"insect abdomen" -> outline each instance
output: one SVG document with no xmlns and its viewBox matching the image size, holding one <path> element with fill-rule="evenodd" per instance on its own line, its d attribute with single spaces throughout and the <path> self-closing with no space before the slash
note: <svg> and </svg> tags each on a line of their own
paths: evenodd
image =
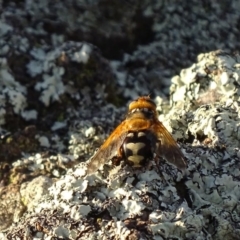
<svg viewBox="0 0 240 240">
<path fill-rule="evenodd" d="M 145 165 L 147 160 L 153 158 L 153 153 L 151 145 L 151 142 L 147 137 L 146 133 L 143 131 L 139 132 L 129 132 L 123 143 L 122 147 L 123 155 L 124 159 L 132 165 L 136 167 L 139 167 Z"/>
</svg>

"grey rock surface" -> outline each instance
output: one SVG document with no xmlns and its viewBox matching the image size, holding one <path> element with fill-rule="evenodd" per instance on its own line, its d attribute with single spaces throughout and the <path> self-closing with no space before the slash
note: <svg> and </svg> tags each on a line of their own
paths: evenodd
<svg viewBox="0 0 240 240">
<path fill-rule="evenodd" d="M 193 1 L 189 2 L 167 1 L 110 1 L 106 0 L 90 1 L 35 1 L 0 1 L 0 154 L 0 239 L 190 239 L 240 239 L 240 215 L 239 192 L 240 160 L 239 99 L 240 93 L 239 74 L 240 58 L 237 52 L 240 46 L 239 17 L 240 5 L 238 0 L 217 2 Z M 118 123 L 124 119 L 128 102 L 140 96 L 149 94 L 156 101 L 159 118 L 178 142 L 188 162 L 188 168 L 184 174 L 165 162 L 161 166 L 133 171 L 128 165 L 112 166 L 110 161 L 94 175 L 85 176 L 88 160 Z"/>
</svg>

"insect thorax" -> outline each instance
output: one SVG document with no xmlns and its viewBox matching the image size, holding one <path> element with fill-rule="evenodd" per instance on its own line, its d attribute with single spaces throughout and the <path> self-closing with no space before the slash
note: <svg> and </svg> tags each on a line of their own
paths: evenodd
<svg viewBox="0 0 240 240">
<path fill-rule="evenodd" d="M 147 135 L 150 134 L 146 131 L 142 131 L 136 132 L 131 131 L 133 132 L 129 132 L 123 143 L 122 148 L 123 157 L 129 164 L 135 166 L 133 167 L 138 167 L 146 165 L 146 163 L 148 160 L 153 158 L 153 144 Z"/>
</svg>

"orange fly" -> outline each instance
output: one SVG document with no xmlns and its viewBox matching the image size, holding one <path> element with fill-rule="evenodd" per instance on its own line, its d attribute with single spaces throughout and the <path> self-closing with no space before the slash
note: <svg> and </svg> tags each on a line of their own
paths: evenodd
<svg viewBox="0 0 240 240">
<path fill-rule="evenodd" d="M 88 175 L 96 171 L 109 160 L 114 159 L 124 160 L 134 167 L 140 167 L 145 165 L 150 160 L 161 156 L 181 170 L 185 169 L 187 164 L 181 151 L 177 144 L 171 135 L 158 119 L 156 108 L 156 104 L 147 96 L 143 96 L 130 103 L 126 118 L 112 133 L 90 160 L 88 167 Z"/>
</svg>

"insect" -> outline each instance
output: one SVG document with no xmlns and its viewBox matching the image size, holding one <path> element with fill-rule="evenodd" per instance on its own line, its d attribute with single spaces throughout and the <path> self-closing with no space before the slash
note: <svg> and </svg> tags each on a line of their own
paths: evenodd
<svg viewBox="0 0 240 240">
<path fill-rule="evenodd" d="M 143 96 L 130 103 L 127 115 L 125 119 L 111 134 L 90 160 L 87 172 L 89 174 L 97 171 L 100 166 L 104 165 L 108 160 L 116 158 L 125 161 L 134 167 L 141 167 L 145 165 L 148 160 L 158 157 L 164 157 L 169 162 L 173 164 L 178 168 L 182 170 L 186 169 L 186 163 L 183 154 L 172 136 L 158 119 L 156 108 L 156 104 L 151 100 L 149 96 Z"/>
</svg>

